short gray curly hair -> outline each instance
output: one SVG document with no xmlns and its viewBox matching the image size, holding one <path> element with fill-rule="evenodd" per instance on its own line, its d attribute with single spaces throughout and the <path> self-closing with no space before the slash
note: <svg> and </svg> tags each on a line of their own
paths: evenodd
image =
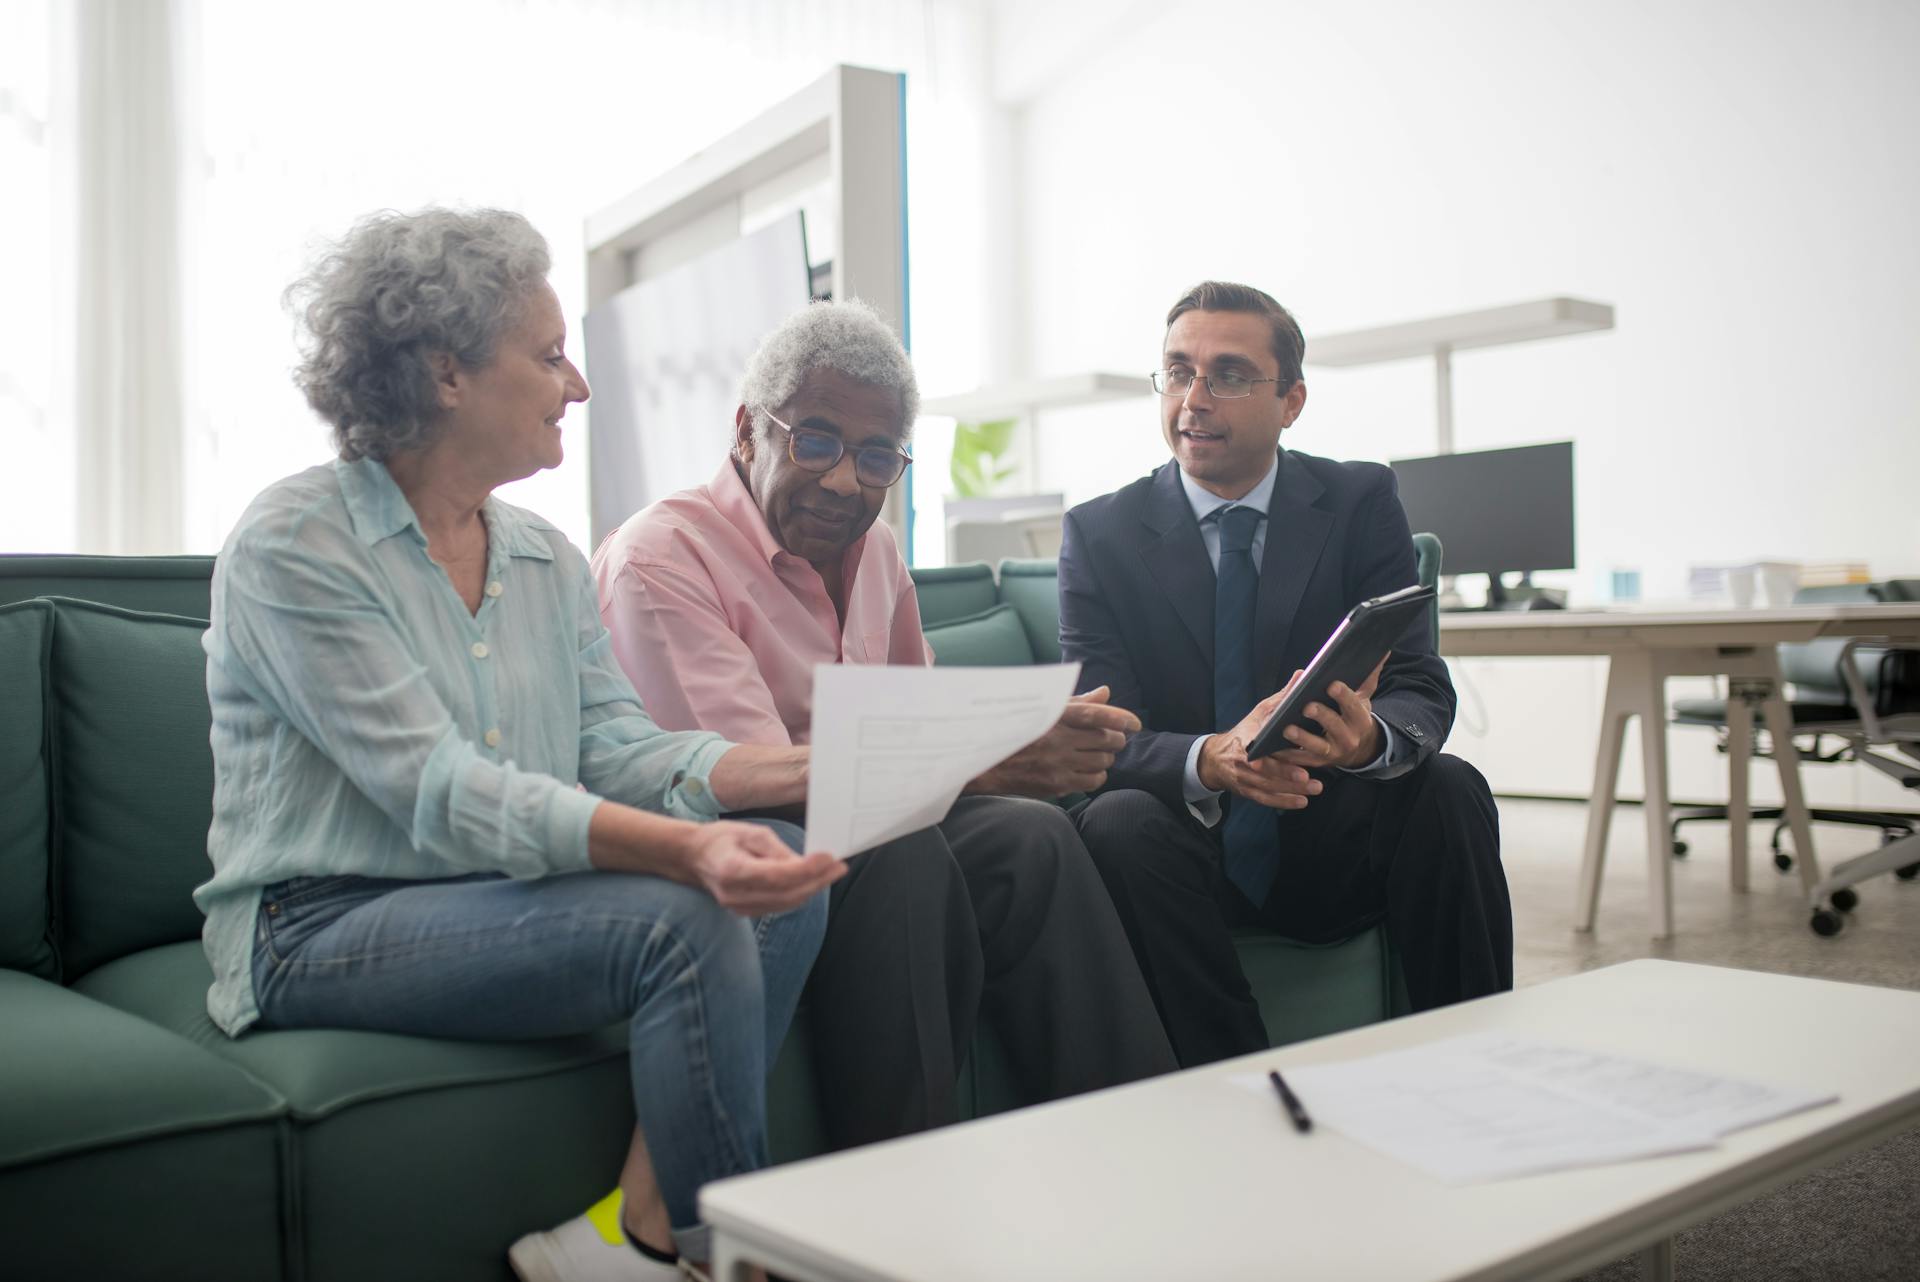
<svg viewBox="0 0 1920 1282">
<path fill-rule="evenodd" d="M 491 361 L 498 339 L 518 318 L 530 294 L 551 270 L 550 254 L 544 238 L 518 213 L 497 209 L 464 210 L 432 207 L 409 213 L 383 209 L 362 219 L 340 240 L 326 247 L 309 272 L 289 286 L 284 297 L 304 332 L 294 378 L 312 408 L 330 424 L 340 458 L 385 460 L 395 452 L 426 446 L 438 434 L 439 416 L 430 357 L 443 351 L 471 369 Z"/>
<path fill-rule="evenodd" d="M 864 383 L 897 390 L 901 396 L 906 433 L 910 435 L 919 411 L 920 397 L 911 361 L 898 338 L 876 310 L 857 298 L 835 301 L 816 301 L 791 315 L 765 338 L 748 362 L 740 394 L 741 403 L 747 406 L 759 431 L 767 431 L 766 412 L 789 401 L 812 369 L 829 368 Z"/>
</svg>

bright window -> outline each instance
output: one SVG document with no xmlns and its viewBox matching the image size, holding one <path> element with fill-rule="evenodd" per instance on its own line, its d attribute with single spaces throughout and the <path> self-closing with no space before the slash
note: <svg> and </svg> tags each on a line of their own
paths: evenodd
<svg viewBox="0 0 1920 1282">
<path fill-rule="evenodd" d="M 74 445 L 70 413 L 55 395 L 57 344 L 63 318 L 56 295 L 56 192 L 52 137 L 53 0 L 8 0 L 4 38 L 0 38 L 0 190 L 7 194 L 0 202 L 0 446 L 7 461 L 0 475 L 0 552 L 70 551 L 76 534 L 73 492 Z"/>
</svg>

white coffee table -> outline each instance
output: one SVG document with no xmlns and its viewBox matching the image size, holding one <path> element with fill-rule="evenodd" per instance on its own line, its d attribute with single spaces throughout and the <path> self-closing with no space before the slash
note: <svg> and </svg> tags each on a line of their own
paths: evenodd
<svg viewBox="0 0 1920 1282">
<path fill-rule="evenodd" d="M 715 1183 L 701 1192 L 701 1212 L 716 1231 L 716 1278 L 733 1279 L 748 1261 L 804 1282 L 1006 1282 L 1013 1279 L 1482 1279 L 1564 1279 L 1639 1250 L 1648 1277 L 1670 1277 L 1673 1233 L 1920 1122 L 1920 993 L 1645 959 L 1122 1088 Z M 1451 1187 L 1323 1128 L 1299 1136 L 1273 1101 L 1226 1080 L 1251 1069 L 1338 1060 L 1483 1029 L 1515 1031 L 1684 1066 L 1839 1094 L 1839 1102 L 1729 1136 L 1716 1150 L 1462 1187 Z"/>
</svg>

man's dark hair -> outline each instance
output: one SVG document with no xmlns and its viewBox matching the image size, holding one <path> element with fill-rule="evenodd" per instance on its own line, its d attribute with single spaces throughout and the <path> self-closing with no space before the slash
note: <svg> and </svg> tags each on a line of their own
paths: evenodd
<svg viewBox="0 0 1920 1282">
<path fill-rule="evenodd" d="M 1247 285 L 1212 280 L 1201 282 L 1188 290 L 1167 313 L 1166 324 L 1169 330 L 1180 316 L 1195 310 L 1254 314 L 1267 318 L 1271 329 L 1270 346 L 1278 362 L 1281 381 L 1276 387 L 1276 393 L 1283 393 L 1301 379 L 1305 345 L 1303 334 L 1293 316 L 1269 294 Z"/>
</svg>

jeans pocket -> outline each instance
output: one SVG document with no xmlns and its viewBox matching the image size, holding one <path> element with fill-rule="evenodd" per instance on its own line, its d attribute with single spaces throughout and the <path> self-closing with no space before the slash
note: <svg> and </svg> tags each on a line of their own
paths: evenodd
<svg viewBox="0 0 1920 1282">
<path fill-rule="evenodd" d="M 387 889 L 376 879 L 352 875 L 331 875 L 290 879 L 264 887 L 259 912 L 259 943 L 275 965 L 291 959 L 302 943 L 348 911 Z"/>
</svg>

